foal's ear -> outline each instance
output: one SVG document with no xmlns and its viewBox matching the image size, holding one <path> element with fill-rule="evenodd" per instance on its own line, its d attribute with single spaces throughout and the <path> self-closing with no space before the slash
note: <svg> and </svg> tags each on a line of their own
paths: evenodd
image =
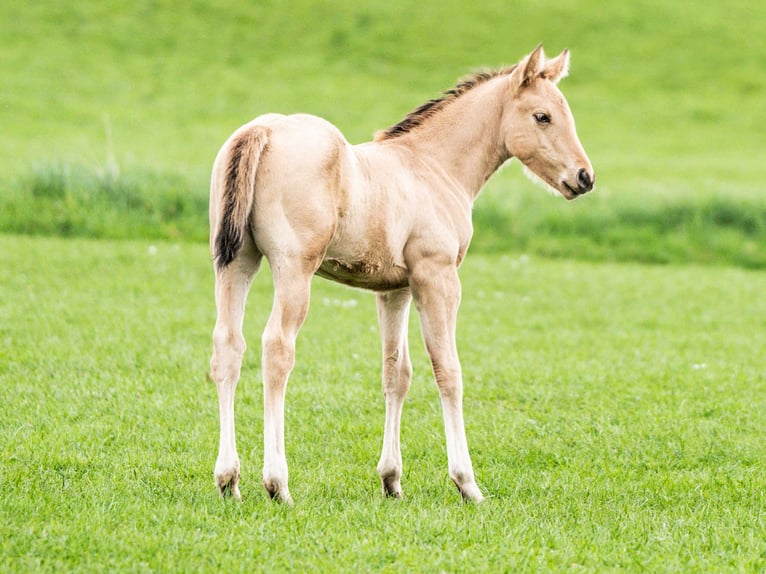
<svg viewBox="0 0 766 574">
<path fill-rule="evenodd" d="M 535 50 L 521 62 L 519 66 L 520 74 L 517 81 L 520 88 L 528 85 L 542 73 L 545 60 L 542 43 L 535 48 Z"/>
<path fill-rule="evenodd" d="M 555 84 L 568 75 L 570 58 L 570 54 L 568 49 L 565 49 L 560 55 L 550 60 L 546 63 L 542 72 L 542 77 L 550 80 Z"/>
</svg>

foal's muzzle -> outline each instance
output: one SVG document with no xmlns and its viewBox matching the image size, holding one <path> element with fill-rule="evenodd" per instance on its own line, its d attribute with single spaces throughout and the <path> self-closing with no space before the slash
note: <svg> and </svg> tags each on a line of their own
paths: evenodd
<svg viewBox="0 0 766 574">
<path fill-rule="evenodd" d="M 593 189 L 594 181 L 595 177 L 590 175 L 586 169 L 582 168 L 578 171 L 577 177 L 578 191 L 581 194 L 586 193 Z"/>
<path fill-rule="evenodd" d="M 576 178 L 576 183 L 573 185 L 565 180 L 561 182 L 565 192 L 562 194 L 568 199 L 574 199 L 592 190 L 595 179 L 595 175 L 591 175 L 585 168 L 581 168 L 577 173 Z"/>
</svg>

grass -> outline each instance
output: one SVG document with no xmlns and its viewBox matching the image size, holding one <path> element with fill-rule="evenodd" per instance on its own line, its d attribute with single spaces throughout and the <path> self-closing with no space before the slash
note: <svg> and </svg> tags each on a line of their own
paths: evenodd
<svg viewBox="0 0 766 574">
<path fill-rule="evenodd" d="M 740 0 L 723 4 L 642 0 L 628 4 L 436 0 L 344 3 L 331 1 L 258 2 L 82 1 L 66 6 L 43 0 L 0 5 L 0 233 L 0 459 L 0 571 L 559 571 L 746 572 L 766 570 L 766 474 L 763 461 L 764 368 L 766 207 L 763 191 L 766 43 L 761 38 L 766 5 Z M 272 293 L 267 269 L 254 282 L 245 329 L 249 344 L 237 401 L 238 441 L 244 471 L 241 504 L 220 501 L 212 484 L 218 425 L 214 386 L 205 381 L 214 315 L 206 215 L 208 171 L 219 146 L 235 128 L 259 113 L 304 111 L 327 117 L 354 142 L 361 142 L 478 67 L 511 64 L 542 41 L 551 55 L 568 46 L 573 51 L 572 74 L 562 85 L 599 178 L 596 192 L 572 204 L 554 200 L 530 184 L 513 165 L 492 179 L 476 206 L 476 237 L 462 272 L 464 293 L 458 336 L 464 368 L 468 435 L 478 480 L 488 496 L 483 506 L 464 505 L 449 481 L 440 408 L 413 314 L 411 331 L 415 377 L 403 420 L 404 501 L 382 500 L 375 468 L 382 439 L 383 403 L 379 386 L 379 347 L 373 297 L 317 280 L 288 395 L 287 426 L 293 509 L 270 503 L 260 485 L 262 411 L 258 343 Z"/>
<path fill-rule="evenodd" d="M 17 185 L 7 189 L 4 196 L 0 227 L 7 233 L 119 239 L 140 237 L 150 239 L 184 239 L 190 241 L 204 241 L 208 233 L 207 209 L 209 200 L 201 193 L 190 193 L 187 183 L 182 176 L 160 172 L 131 172 L 123 175 L 117 167 L 92 170 L 59 162 L 39 164 Z"/>
<path fill-rule="evenodd" d="M 250 344 L 237 401 L 239 447 L 244 469 L 242 504 L 219 501 L 211 480 L 218 436 L 215 390 L 205 379 L 213 320 L 212 275 L 205 246 L 185 243 L 71 240 L 0 236 L 3 267 L 14 270 L 0 284 L 0 457 L 0 569 L 7 571 L 459 571 L 540 570 L 759 571 L 766 567 L 766 476 L 762 456 L 766 377 L 761 359 L 765 332 L 764 273 L 729 268 L 571 262 L 532 257 L 470 254 L 461 271 L 465 291 L 458 334 L 465 375 L 467 431 L 479 482 L 489 497 L 485 505 L 464 505 L 448 479 L 440 408 L 413 315 L 411 340 L 415 377 L 403 420 L 404 501 L 382 500 L 375 471 L 382 435 L 383 403 L 379 386 L 379 349 L 372 296 L 316 280 L 310 315 L 299 340 L 298 362 L 288 390 L 287 428 L 293 509 L 270 503 L 259 484 L 262 422 L 258 340 L 268 311 L 271 288 L 267 270 L 257 277 L 249 302 L 245 333 Z"/>
<path fill-rule="evenodd" d="M 523 178 L 515 166 L 496 176 L 477 205 L 477 249 L 608 260 L 717 263 L 763 268 L 766 210 L 762 182 L 766 153 L 760 128 L 766 115 L 765 43 L 757 42 L 766 8 L 754 2 L 698 3 L 644 0 L 626 5 L 583 0 L 577 2 L 423 1 L 415 8 L 402 0 L 385 3 L 297 0 L 288 7 L 272 0 L 246 6 L 226 0 L 180 6 L 173 2 L 81 2 L 64 10 L 54 1 L 7 3 L 0 10 L 0 58 L 5 80 L 0 88 L 0 231 L 15 233 L 111 238 L 144 237 L 205 241 L 208 172 L 218 147 L 235 128 L 259 113 L 304 111 L 322 115 L 340 127 L 352 142 L 367 141 L 375 130 L 391 124 L 474 68 L 512 63 L 542 41 L 552 55 L 567 46 L 572 49 L 572 75 L 562 84 L 578 122 L 579 133 L 598 173 L 597 193 L 579 205 L 554 204 Z"/>
</svg>

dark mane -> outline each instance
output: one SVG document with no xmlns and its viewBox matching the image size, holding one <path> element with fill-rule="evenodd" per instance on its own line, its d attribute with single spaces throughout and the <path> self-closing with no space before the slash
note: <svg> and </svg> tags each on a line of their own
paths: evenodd
<svg viewBox="0 0 766 574">
<path fill-rule="evenodd" d="M 440 98 L 432 99 L 426 102 L 407 115 L 403 120 L 391 127 L 377 132 L 375 136 L 375 141 L 382 141 L 395 138 L 408 133 L 413 129 L 421 125 L 429 118 L 433 116 L 455 100 L 478 85 L 483 84 L 496 77 L 510 74 L 515 69 L 516 65 L 492 71 L 480 71 L 460 80 L 455 87 L 445 91 Z"/>
</svg>

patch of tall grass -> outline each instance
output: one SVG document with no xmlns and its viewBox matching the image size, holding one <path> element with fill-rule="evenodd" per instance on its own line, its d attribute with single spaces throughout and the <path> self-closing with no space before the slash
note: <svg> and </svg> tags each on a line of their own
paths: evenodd
<svg viewBox="0 0 766 574">
<path fill-rule="evenodd" d="M 174 173 L 149 171 L 121 173 L 115 165 L 93 168 L 61 162 L 50 162 L 36 164 L 29 173 L 6 187 L 0 199 L 0 227 L 4 232 L 26 234 L 119 239 L 130 238 L 202 240 L 207 237 L 207 189 L 193 189 L 185 178 Z"/>
<path fill-rule="evenodd" d="M 627 192 L 616 196 L 607 190 L 599 190 L 574 202 L 565 202 L 503 172 L 477 200 L 473 216 L 475 233 L 471 249 L 475 252 L 511 252 L 599 261 L 633 261 L 664 264 L 686 262 L 766 268 L 766 224 L 766 203 L 756 194 L 743 193 L 732 196 L 713 190 L 691 193 Z M 132 170 L 123 172 L 114 164 L 91 168 L 59 162 L 37 163 L 29 174 L 10 184 L 0 198 L 0 231 L 20 234 L 111 239 L 137 238 L 204 241 L 208 240 L 207 185 L 174 173 Z"/>
<path fill-rule="evenodd" d="M 476 232 L 472 248 L 482 252 L 520 251 L 555 257 L 572 257 L 589 260 L 632 261 L 663 264 L 685 262 L 732 265 L 750 268 L 766 268 L 766 251 L 759 246 L 766 244 L 766 203 L 756 195 L 746 194 L 728 195 L 712 190 L 697 194 L 679 193 L 666 195 L 630 193 L 617 197 L 609 193 L 594 193 L 573 203 L 553 200 L 537 190 L 524 188 L 509 195 L 489 192 L 477 202 L 474 217 Z"/>
</svg>

